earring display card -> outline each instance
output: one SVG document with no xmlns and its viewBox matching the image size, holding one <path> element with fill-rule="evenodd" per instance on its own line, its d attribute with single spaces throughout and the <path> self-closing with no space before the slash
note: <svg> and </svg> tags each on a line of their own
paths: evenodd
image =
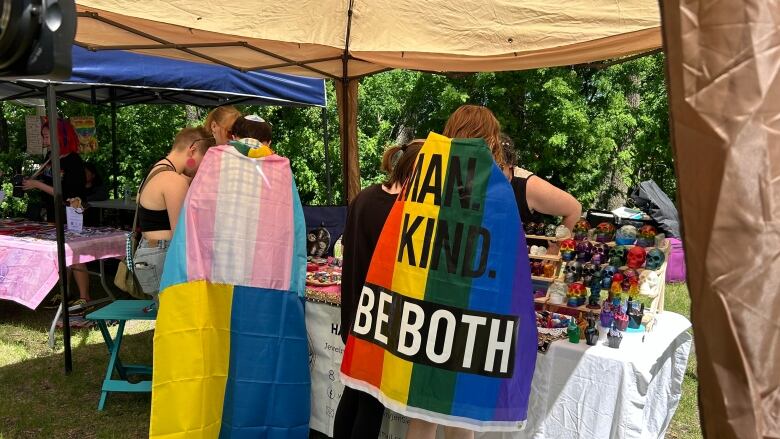
<svg viewBox="0 0 780 439">
<path fill-rule="evenodd" d="M 74 233 L 81 233 L 83 230 L 83 209 L 70 207 L 66 207 L 67 231 Z"/>
</svg>

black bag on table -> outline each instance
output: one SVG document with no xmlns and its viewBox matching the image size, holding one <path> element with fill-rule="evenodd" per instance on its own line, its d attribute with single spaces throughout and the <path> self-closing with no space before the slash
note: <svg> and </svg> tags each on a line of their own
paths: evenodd
<svg viewBox="0 0 780 439">
<path fill-rule="evenodd" d="M 675 205 L 672 201 L 652 179 L 641 183 L 631 191 L 630 197 L 636 207 L 644 212 L 652 218 L 655 222 L 659 231 L 664 233 L 668 237 L 680 237 L 679 219 L 678 212 Z"/>
</svg>

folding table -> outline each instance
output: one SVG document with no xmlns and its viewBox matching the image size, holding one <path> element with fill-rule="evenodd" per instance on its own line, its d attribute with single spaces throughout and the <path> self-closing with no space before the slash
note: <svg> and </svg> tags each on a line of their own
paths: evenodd
<svg viewBox="0 0 780 439">
<path fill-rule="evenodd" d="M 102 308 L 87 315 L 87 319 L 96 321 L 101 332 L 109 352 L 109 361 L 105 378 L 103 382 L 101 395 L 98 406 L 98 410 L 103 410 L 108 392 L 151 392 L 151 381 L 152 367 L 148 365 L 123 365 L 119 357 L 123 334 L 126 322 L 132 320 L 155 320 L 157 315 L 156 308 L 150 310 L 153 300 L 117 300 Z M 107 326 L 107 321 L 119 321 L 116 336 L 112 339 Z M 145 375 L 150 379 L 132 383 L 127 378 L 132 375 Z M 112 379 L 114 370 L 118 373 L 119 379 Z"/>
</svg>

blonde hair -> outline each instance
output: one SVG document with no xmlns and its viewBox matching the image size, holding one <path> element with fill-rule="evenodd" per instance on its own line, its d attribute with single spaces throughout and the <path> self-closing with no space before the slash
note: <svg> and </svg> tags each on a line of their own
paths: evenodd
<svg viewBox="0 0 780 439">
<path fill-rule="evenodd" d="M 500 124 L 491 110 L 483 106 L 473 105 L 461 105 L 449 118 L 444 128 L 443 135 L 452 138 L 480 138 L 484 139 L 490 149 L 496 163 L 501 167 L 506 165 L 506 161 L 501 140 L 501 129 Z"/>
<path fill-rule="evenodd" d="M 213 121 L 230 132 L 232 131 L 232 124 L 242 115 L 233 105 L 226 105 L 217 107 L 210 111 L 206 118 L 203 125 L 209 136 L 213 135 L 211 127 Z"/>
</svg>

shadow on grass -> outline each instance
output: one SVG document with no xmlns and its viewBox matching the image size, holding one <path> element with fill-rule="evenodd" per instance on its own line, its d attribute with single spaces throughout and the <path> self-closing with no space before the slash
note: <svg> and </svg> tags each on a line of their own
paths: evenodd
<svg viewBox="0 0 780 439">
<path fill-rule="evenodd" d="M 102 341 L 96 330 L 80 330 L 73 333 L 73 372 L 65 376 L 63 353 L 49 351 L 48 355 L 21 361 L 0 368 L 0 386 L 3 402 L 0 406 L 0 438 L 147 438 L 150 401 L 150 394 L 110 393 L 103 413 L 96 410 L 108 361 L 108 350 Z M 125 335 L 120 356 L 125 363 L 151 364 L 153 330 L 137 334 Z"/>
</svg>

